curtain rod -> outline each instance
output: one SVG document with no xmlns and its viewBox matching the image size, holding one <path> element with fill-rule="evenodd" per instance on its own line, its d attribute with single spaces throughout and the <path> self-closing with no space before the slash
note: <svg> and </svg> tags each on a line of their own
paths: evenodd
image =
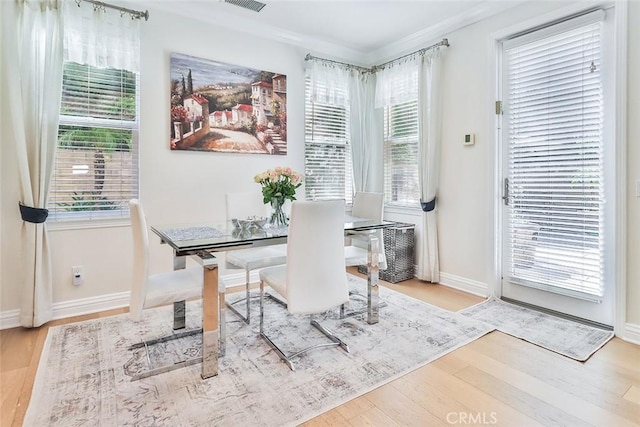
<svg viewBox="0 0 640 427">
<path fill-rule="evenodd" d="M 404 55 L 392 60 L 386 62 L 382 64 L 373 66 L 372 69 L 374 72 L 385 67 L 386 66 L 403 59 L 415 55 L 422 55 L 427 52 L 427 51 L 441 46 L 448 47 L 450 46 L 447 38 L 443 38 L 441 41 L 430 46 L 426 47 L 414 52 Z"/>
<path fill-rule="evenodd" d="M 139 19 L 144 18 L 146 22 L 149 18 L 149 14 L 148 10 L 140 11 L 134 10 L 96 0 L 76 0 L 76 4 L 80 7 L 81 2 L 83 1 L 94 5 L 94 9 L 100 9 L 109 8 L 117 10 L 121 12 L 121 14 L 128 13 L 132 19 Z"/>
<path fill-rule="evenodd" d="M 331 63 L 346 67 L 347 68 L 356 69 L 363 72 L 371 72 L 371 69 L 369 68 L 358 66 L 342 62 L 332 60 L 318 57 L 314 56 L 309 53 L 305 56 L 305 61 L 314 60 L 319 60 L 325 62 Z"/>
<path fill-rule="evenodd" d="M 429 50 L 441 46 L 448 47 L 450 46 L 447 38 L 443 38 L 441 41 L 432 45 L 411 53 L 402 56 L 379 65 L 372 66 L 371 68 L 367 68 L 354 65 L 342 62 L 327 59 L 314 56 L 309 53 L 304 57 L 306 61 L 314 59 L 343 66 L 347 68 L 352 68 L 364 72 L 374 72 L 392 63 L 413 55 L 422 54 L 426 53 Z"/>
</svg>

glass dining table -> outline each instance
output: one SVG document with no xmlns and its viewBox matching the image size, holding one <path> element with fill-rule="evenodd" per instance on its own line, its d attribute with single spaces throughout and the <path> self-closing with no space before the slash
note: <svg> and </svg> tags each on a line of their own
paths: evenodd
<svg viewBox="0 0 640 427">
<path fill-rule="evenodd" d="M 202 265 L 204 279 L 202 301 L 202 368 L 201 375 L 203 379 L 218 375 L 218 357 L 225 354 L 225 288 L 219 285 L 218 274 L 218 260 L 214 253 L 287 243 L 288 227 L 271 227 L 267 224 L 263 227 L 247 226 L 243 229 L 238 228 L 230 221 L 217 223 L 151 225 L 152 232 L 158 235 L 162 243 L 168 244 L 173 250 L 173 270 L 186 268 L 186 257 L 193 257 Z M 344 227 L 345 235 L 356 235 L 360 238 L 366 238 L 368 251 L 367 274 L 367 299 L 366 318 L 369 325 L 379 322 L 378 256 L 380 249 L 380 243 L 374 231 L 395 226 L 395 222 L 371 220 L 346 216 Z"/>
</svg>

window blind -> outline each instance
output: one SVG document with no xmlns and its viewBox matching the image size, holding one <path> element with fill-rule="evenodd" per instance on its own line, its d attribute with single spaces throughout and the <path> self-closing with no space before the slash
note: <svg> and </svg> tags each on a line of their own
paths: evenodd
<svg viewBox="0 0 640 427">
<path fill-rule="evenodd" d="M 122 217 L 129 217 L 128 200 L 138 197 L 138 74 L 127 70 L 76 63 L 67 60 L 64 64 L 59 134 L 48 205 L 52 221 Z M 112 54 L 116 55 L 118 51 L 114 50 Z"/>
<path fill-rule="evenodd" d="M 511 259 L 509 270 L 511 282 L 572 296 L 597 301 L 603 296 L 603 208 L 605 201 L 603 181 L 603 105 L 601 63 L 601 22 L 593 22 L 569 30 L 520 43 L 516 40 L 509 46 L 505 45 L 506 87 L 508 101 L 505 105 L 509 141 L 508 174 L 509 209 L 508 222 L 508 243 Z"/>
<path fill-rule="evenodd" d="M 305 184 L 306 198 L 311 200 L 318 199 L 324 199 L 343 198 L 350 203 L 352 199 L 352 174 L 350 140 L 349 109 L 348 103 L 332 104 L 314 101 L 312 94 L 311 79 L 307 77 L 305 87 Z M 340 92 L 339 98 L 348 98 L 348 89 L 346 79 L 341 86 L 335 86 L 330 89 L 334 92 Z M 315 90 L 321 92 L 328 89 L 320 87 Z"/>
<path fill-rule="evenodd" d="M 384 108 L 384 169 L 385 203 L 407 206 L 420 206 L 420 196 L 418 172 L 418 104 L 416 92 L 414 100 L 390 106 Z"/>
</svg>

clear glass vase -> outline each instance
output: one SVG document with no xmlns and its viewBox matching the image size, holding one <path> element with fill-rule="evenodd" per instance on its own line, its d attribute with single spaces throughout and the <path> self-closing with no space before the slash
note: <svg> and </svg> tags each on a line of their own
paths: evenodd
<svg viewBox="0 0 640 427">
<path fill-rule="evenodd" d="M 288 219 L 283 209 L 285 198 L 273 198 L 271 201 L 271 210 L 270 225 L 273 227 L 286 227 L 288 224 Z"/>
</svg>

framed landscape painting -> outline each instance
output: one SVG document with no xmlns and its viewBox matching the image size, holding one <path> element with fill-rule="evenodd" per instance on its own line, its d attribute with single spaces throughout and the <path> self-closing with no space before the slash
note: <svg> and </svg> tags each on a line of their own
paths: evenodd
<svg viewBox="0 0 640 427">
<path fill-rule="evenodd" d="M 286 75 L 208 60 L 175 53 L 171 53 L 170 62 L 171 96 L 170 133 L 170 146 L 172 150 L 190 150 L 220 152 L 251 153 L 286 155 L 287 147 Z"/>
</svg>

